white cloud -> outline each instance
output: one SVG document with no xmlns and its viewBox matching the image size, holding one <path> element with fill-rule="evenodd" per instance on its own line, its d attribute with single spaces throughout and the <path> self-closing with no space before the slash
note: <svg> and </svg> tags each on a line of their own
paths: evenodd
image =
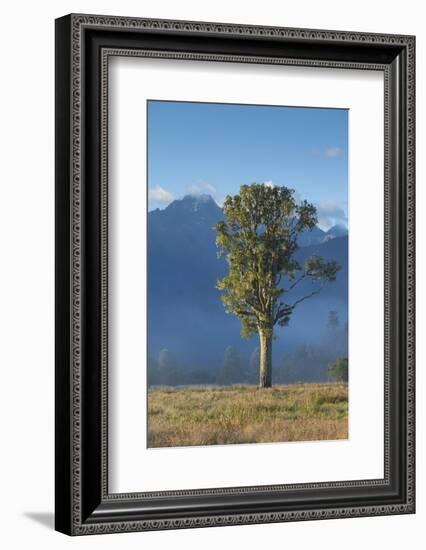
<svg viewBox="0 0 426 550">
<path fill-rule="evenodd" d="M 207 182 L 204 182 L 203 185 L 204 189 L 210 193 L 211 195 L 215 195 L 217 192 L 215 186 Z"/>
<path fill-rule="evenodd" d="M 342 154 L 342 150 L 338 147 L 329 147 L 324 150 L 324 157 L 330 159 L 338 157 Z"/>
<path fill-rule="evenodd" d="M 214 198 L 217 193 L 217 190 L 215 186 L 207 182 L 201 181 L 199 183 L 190 185 L 187 189 L 190 194 L 196 196 L 202 194 L 207 193 L 213 196 Z"/>
<path fill-rule="evenodd" d="M 262 184 L 266 187 L 272 188 L 274 187 L 274 183 L 271 181 L 266 181 Z"/>
<path fill-rule="evenodd" d="M 187 192 L 194 196 L 198 196 L 204 194 L 209 194 L 214 200 L 219 207 L 222 207 L 225 197 L 221 195 L 220 196 L 218 191 L 214 185 L 208 182 L 204 181 L 200 181 L 196 184 L 193 184 L 187 187 Z"/>
<path fill-rule="evenodd" d="M 201 194 L 201 190 L 199 186 L 197 185 L 189 185 L 187 189 L 190 194 L 193 195 L 197 195 Z"/>
<path fill-rule="evenodd" d="M 347 216 L 342 206 L 337 203 L 330 201 L 324 201 L 316 205 L 318 221 L 318 224 L 321 229 L 326 230 L 330 229 L 333 225 L 342 225 L 347 226 L 348 222 Z"/>
<path fill-rule="evenodd" d="M 159 203 L 166 206 L 174 200 L 174 195 L 162 187 L 158 185 L 148 190 L 148 200 L 150 201 Z"/>
</svg>

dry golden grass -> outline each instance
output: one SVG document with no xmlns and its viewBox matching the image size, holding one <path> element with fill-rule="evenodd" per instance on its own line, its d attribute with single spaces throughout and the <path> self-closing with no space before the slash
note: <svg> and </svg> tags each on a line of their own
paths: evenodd
<svg viewBox="0 0 426 550">
<path fill-rule="evenodd" d="M 329 384 L 278 385 L 272 388 L 259 390 L 254 386 L 167 388 L 151 388 L 148 393 L 148 447 L 164 447 L 248 443 L 325 440 L 348 439 L 348 384 L 333 383 Z"/>
</svg>

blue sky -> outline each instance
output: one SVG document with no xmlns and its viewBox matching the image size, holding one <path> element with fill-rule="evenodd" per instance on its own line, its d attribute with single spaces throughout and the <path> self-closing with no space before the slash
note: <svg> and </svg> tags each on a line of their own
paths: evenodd
<svg viewBox="0 0 426 550">
<path fill-rule="evenodd" d="M 159 101 L 148 101 L 148 188 L 149 210 L 166 207 L 170 202 L 187 194 L 210 193 L 220 206 L 226 194 L 236 194 L 241 185 L 254 182 L 288 186 L 295 189 L 299 197 L 316 204 L 320 228 L 327 229 L 336 223 L 347 225 L 348 197 L 348 110 L 331 109 Z"/>
</svg>

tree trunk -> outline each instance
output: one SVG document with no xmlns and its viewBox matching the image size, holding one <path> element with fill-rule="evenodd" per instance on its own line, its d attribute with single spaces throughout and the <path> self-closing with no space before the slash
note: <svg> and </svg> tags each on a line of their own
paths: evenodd
<svg viewBox="0 0 426 550">
<path fill-rule="evenodd" d="M 259 388 L 268 388 L 272 386 L 272 334 L 266 334 L 260 331 L 259 335 L 260 343 L 260 363 L 259 384 Z"/>
</svg>

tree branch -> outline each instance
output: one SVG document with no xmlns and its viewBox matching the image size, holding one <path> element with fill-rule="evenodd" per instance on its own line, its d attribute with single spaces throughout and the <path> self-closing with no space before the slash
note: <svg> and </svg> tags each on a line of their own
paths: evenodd
<svg viewBox="0 0 426 550">
<path fill-rule="evenodd" d="M 243 316 L 256 318 L 256 315 L 252 312 L 238 308 L 239 309 L 235 308 L 235 313 L 240 316 Z"/>
<path fill-rule="evenodd" d="M 255 305 L 250 301 L 246 298 L 245 300 L 246 302 L 257 314 L 262 315 L 263 312 L 262 311 L 259 307 Z"/>
<path fill-rule="evenodd" d="M 317 294 L 322 290 L 323 286 L 322 284 L 322 286 L 309 294 L 295 301 L 291 306 L 292 310 L 293 309 L 299 304 L 309 298 Z"/>
<path fill-rule="evenodd" d="M 298 285 L 301 281 L 305 279 L 308 275 L 305 271 L 294 283 L 290 285 L 288 289 L 283 289 L 285 293 L 289 292 L 290 291 Z"/>
</svg>

